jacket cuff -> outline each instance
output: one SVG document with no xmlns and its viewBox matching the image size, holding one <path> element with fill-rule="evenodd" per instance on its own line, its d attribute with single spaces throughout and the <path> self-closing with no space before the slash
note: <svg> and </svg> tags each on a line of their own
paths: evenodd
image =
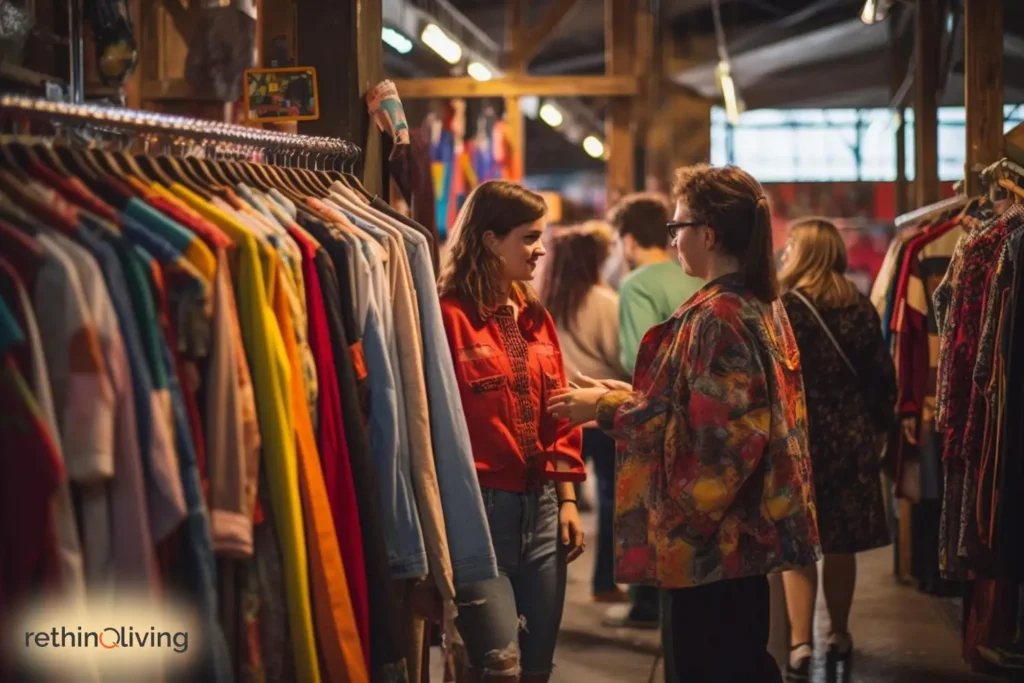
<svg viewBox="0 0 1024 683">
<path fill-rule="evenodd" d="M 632 397 L 632 392 L 621 390 L 610 390 L 601 396 L 597 402 L 596 411 L 596 418 L 599 427 L 607 432 L 611 432 L 614 428 L 615 417 L 621 405 Z"/>
<path fill-rule="evenodd" d="M 215 554 L 223 557 L 240 558 L 247 558 L 253 555 L 253 525 L 251 520 L 243 514 L 235 512 L 220 510 L 212 510 L 210 516 L 210 522 L 212 538 L 212 546 Z"/>
</svg>

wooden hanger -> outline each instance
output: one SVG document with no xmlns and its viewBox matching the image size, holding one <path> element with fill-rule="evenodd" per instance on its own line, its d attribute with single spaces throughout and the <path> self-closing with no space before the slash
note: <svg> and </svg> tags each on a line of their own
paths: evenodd
<svg viewBox="0 0 1024 683">
<path fill-rule="evenodd" d="M 155 182 L 167 186 L 171 185 L 175 182 L 164 170 L 164 169 L 155 162 L 155 157 L 144 154 L 135 156 L 136 163 L 143 172 L 150 182 Z"/>
<path fill-rule="evenodd" d="M 296 194 L 308 196 L 312 195 L 315 196 L 317 195 L 316 191 L 309 188 L 304 183 L 299 169 L 291 166 L 284 166 L 282 167 L 277 167 L 279 174 L 285 178 L 289 186 Z"/>
<path fill-rule="evenodd" d="M 213 195 L 209 190 L 191 176 L 177 158 L 165 155 L 160 155 L 154 158 L 155 165 L 161 168 L 174 182 L 182 185 L 205 200 L 209 201 Z"/>
<path fill-rule="evenodd" d="M 36 197 L 30 189 L 16 175 L 5 169 L 0 172 L 0 187 L 19 205 L 31 215 L 43 221 L 46 225 L 58 229 L 67 234 L 74 233 L 78 228 L 76 220 L 56 207 Z"/>
<path fill-rule="evenodd" d="M 95 184 L 103 172 L 95 164 L 92 159 L 78 153 L 78 151 L 68 146 L 62 145 L 54 148 L 54 152 L 63 165 L 70 171 L 72 175 L 79 177 L 82 181 L 89 185 Z"/>
<path fill-rule="evenodd" d="M 34 155 L 28 146 L 15 143 L 9 143 L 0 146 L 0 158 L 2 158 L 8 170 L 21 179 L 24 179 L 29 173 L 29 169 L 32 163 L 36 160 Z"/>
<path fill-rule="evenodd" d="M 1024 188 L 1019 187 L 1014 181 L 1004 178 L 998 181 L 999 186 L 1005 189 L 1015 196 L 1015 203 L 1024 200 Z"/>
<path fill-rule="evenodd" d="M 970 212 L 975 210 L 982 202 L 986 198 L 982 197 L 973 197 L 958 213 L 955 218 L 955 221 L 960 222 Z"/>
<path fill-rule="evenodd" d="M 353 157 L 348 160 L 348 171 L 345 171 L 343 166 L 342 176 L 348 181 L 347 184 L 354 190 L 363 196 L 368 202 L 372 202 L 373 197 L 365 188 L 358 177 L 353 173 L 356 159 Z"/>
</svg>

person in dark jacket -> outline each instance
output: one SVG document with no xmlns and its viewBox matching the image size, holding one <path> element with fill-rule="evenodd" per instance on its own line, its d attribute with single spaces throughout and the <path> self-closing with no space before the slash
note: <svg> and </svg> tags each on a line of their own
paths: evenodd
<svg viewBox="0 0 1024 683">
<path fill-rule="evenodd" d="M 810 219 L 794 224 L 783 258 L 780 281 L 784 291 L 783 300 L 801 355 L 809 420 L 810 449 L 822 550 L 822 584 L 830 621 L 827 656 L 830 666 L 849 659 L 853 648 L 848 623 L 856 579 L 855 554 L 890 544 L 880 473 L 880 436 L 889 430 L 895 418 L 896 386 L 894 363 L 882 339 L 880 318 L 869 299 L 846 277 L 847 251 L 838 228 L 826 220 Z M 789 681 L 807 681 L 813 652 L 813 623 L 818 581 L 817 566 L 788 571 L 783 575 L 791 629 L 791 650 L 787 677 Z"/>
</svg>

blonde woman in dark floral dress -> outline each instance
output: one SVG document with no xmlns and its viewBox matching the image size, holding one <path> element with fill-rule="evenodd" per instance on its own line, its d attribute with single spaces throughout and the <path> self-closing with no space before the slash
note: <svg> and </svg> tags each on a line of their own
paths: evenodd
<svg viewBox="0 0 1024 683">
<path fill-rule="evenodd" d="M 785 291 L 783 300 L 801 355 L 809 422 L 810 451 L 823 554 L 822 581 L 830 622 L 827 657 L 830 667 L 850 660 L 853 643 L 847 627 L 856 580 L 855 554 L 890 544 L 880 477 L 879 435 L 887 431 L 895 419 L 896 385 L 894 363 L 882 340 L 879 316 L 871 303 L 846 276 L 847 250 L 837 227 L 828 221 L 813 219 L 794 224 L 784 256 L 779 281 Z M 785 572 L 783 576 L 791 628 L 791 650 L 786 680 L 796 682 L 808 681 L 813 648 L 813 622 L 818 580 L 817 566 Z"/>
</svg>

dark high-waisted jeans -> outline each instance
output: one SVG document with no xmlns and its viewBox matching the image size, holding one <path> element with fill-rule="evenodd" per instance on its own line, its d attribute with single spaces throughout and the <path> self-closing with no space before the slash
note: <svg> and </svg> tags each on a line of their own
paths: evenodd
<svg viewBox="0 0 1024 683">
<path fill-rule="evenodd" d="M 498 578 L 470 584 L 457 589 L 458 616 L 456 623 L 465 644 L 469 665 L 477 671 L 508 675 L 520 669 L 524 676 L 550 674 L 556 642 L 562 616 L 566 583 L 565 547 L 559 541 L 558 502 L 554 485 L 549 484 L 537 491 L 521 493 L 481 488 L 500 574 Z"/>
</svg>

